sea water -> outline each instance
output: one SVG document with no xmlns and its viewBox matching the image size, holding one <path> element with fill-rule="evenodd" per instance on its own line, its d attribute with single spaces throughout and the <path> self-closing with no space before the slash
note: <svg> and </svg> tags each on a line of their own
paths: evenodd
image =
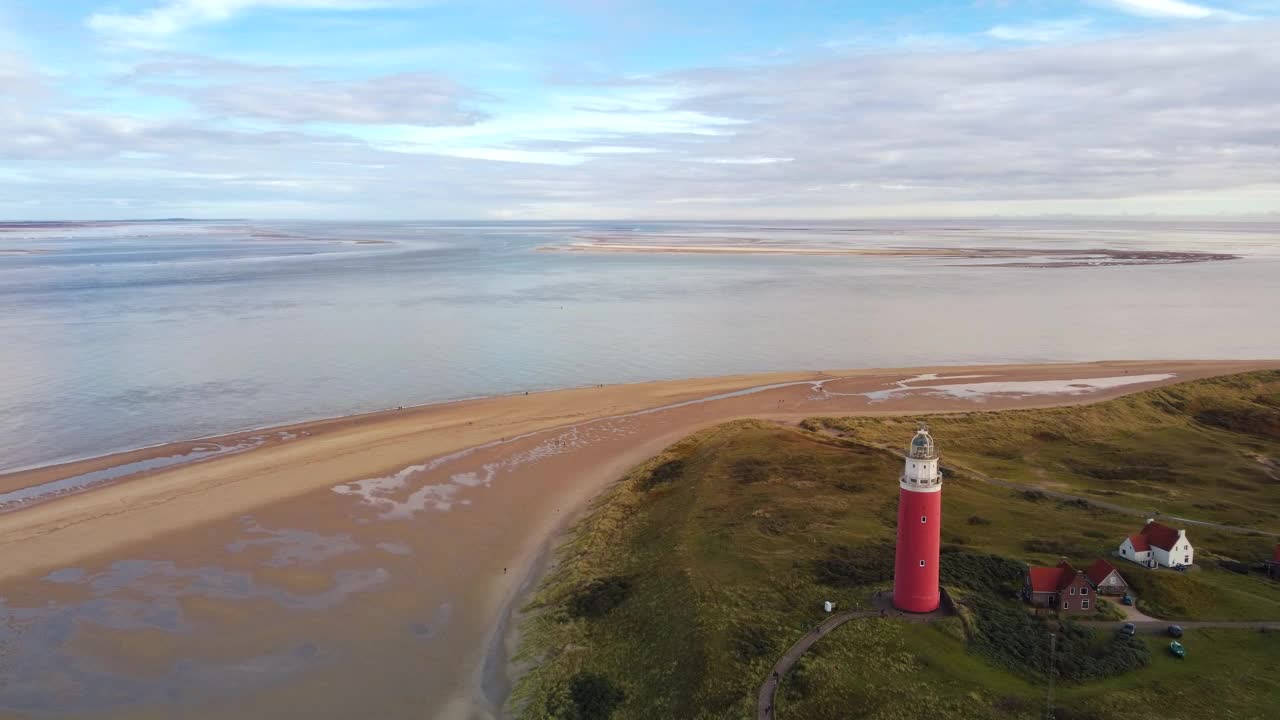
<svg viewBox="0 0 1280 720">
<path fill-rule="evenodd" d="M 1021 220 L 756 225 L 697 223 L 349 223 L 218 221 L 0 227 L 0 471 L 273 424 L 468 397 L 574 386 L 764 371 L 912 365 L 1157 358 L 1280 358 L 1280 325 L 1273 312 L 1280 295 L 1280 223 Z M 929 257 L 548 252 L 594 234 L 635 238 L 682 234 L 685 242 L 747 242 L 853 248 L 948 247 L 1204 251 L 1240 254 L 1234 261 L 1106 267 L 1007 267 L 1007 259 L 978 260 Z"/>
</svg>

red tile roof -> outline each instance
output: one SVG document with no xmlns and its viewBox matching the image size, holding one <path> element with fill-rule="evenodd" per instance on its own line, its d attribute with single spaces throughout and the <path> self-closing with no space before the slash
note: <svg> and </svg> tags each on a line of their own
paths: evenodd
<svg viewBox="0 0 1280 720">
<path fill-rule="evenodd" d="M 1096 586 L 1103 582 L 1115 569 L 1110 563 L 1103 559 L 1098 558 L 1090 567 L 1086 572 L 1086 575 L 1092 583 Z"/>
<path fill-rule="evenodd" d="M 1145 552 L 1150 550 L 1147 540 L 1147 538 L 1140 534 L 1127 537 L 1136 552 Z"/>
<path fill-rule="evenodd" d="M 1150 522 L 1140 532 L 1146 539 L 1149 544 L 1166 551 L 1171 550 L 1177 543 L 1180 537 L 1178 531 L 1174 529 L 1157 522 Z"/>
<path fill-rule="evenodd" d="M 1062 575 L 1061 569 L 1056 567 L 1050 568 L 1032 566 L 1028 570 L 1032 592 L 1056 592 Z"/>
<path fill-rule="evenodd" d="M 1056 592 L 1071 584 L 1078 573 L 1068 562 L 1064 561 L 1052 568 L 1032 566 L 1027 569 L 1032 592 Z"/>
</svg>

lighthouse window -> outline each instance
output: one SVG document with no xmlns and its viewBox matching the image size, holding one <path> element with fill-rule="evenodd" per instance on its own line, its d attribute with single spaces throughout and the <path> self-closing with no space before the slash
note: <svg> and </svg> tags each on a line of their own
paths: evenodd
<svg viewBox="0 0 1280 720">
<path fill-rule="evenodd" d="M 920 567 L 925 567 L 926 565 L 926 561 L 924 560 L 920 560 L 919 563 Z"/>
<path fill-rule="evenodd" d="M 924 524 L 927 522 L 927 516 L 922 516 L 921 519 L 921 523 Z"/>
</svg>

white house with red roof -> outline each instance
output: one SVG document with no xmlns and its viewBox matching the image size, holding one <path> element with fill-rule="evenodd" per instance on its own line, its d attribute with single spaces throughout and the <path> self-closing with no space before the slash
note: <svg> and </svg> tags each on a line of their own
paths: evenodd
<svg viewBox="0 0 1280 720">
<path fill-rule="evenodd" d="M 1125 538 L 1119 548 L 1119 556 L 1146 567 L 1168 567 L 1191 566 L 1194 561 L 1194 550 L 1187 537 L 1184 529 L 1175 529 L 1154 521 L 1150 519 L 1139 533 Z"/>
</svg>

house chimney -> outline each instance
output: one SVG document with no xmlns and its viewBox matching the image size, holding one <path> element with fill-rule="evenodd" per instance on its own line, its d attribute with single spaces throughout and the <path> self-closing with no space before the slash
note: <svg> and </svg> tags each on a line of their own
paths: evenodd
<svg viewBox="0 0 1280 720">
<path fill-rule="evenodd" d="M 1150 518 L 1146 519 L 1146 524 L 1150 524 L 1154 522 L 1154 518 Z"/>
<path fill-rule="evenodd" d="M 1184 538 L 1186 534 L 1186 533 L 1185 529 L 1180 529 L 1179 528 L 1178 533 L 1179 538 Z"/>
</svg>

